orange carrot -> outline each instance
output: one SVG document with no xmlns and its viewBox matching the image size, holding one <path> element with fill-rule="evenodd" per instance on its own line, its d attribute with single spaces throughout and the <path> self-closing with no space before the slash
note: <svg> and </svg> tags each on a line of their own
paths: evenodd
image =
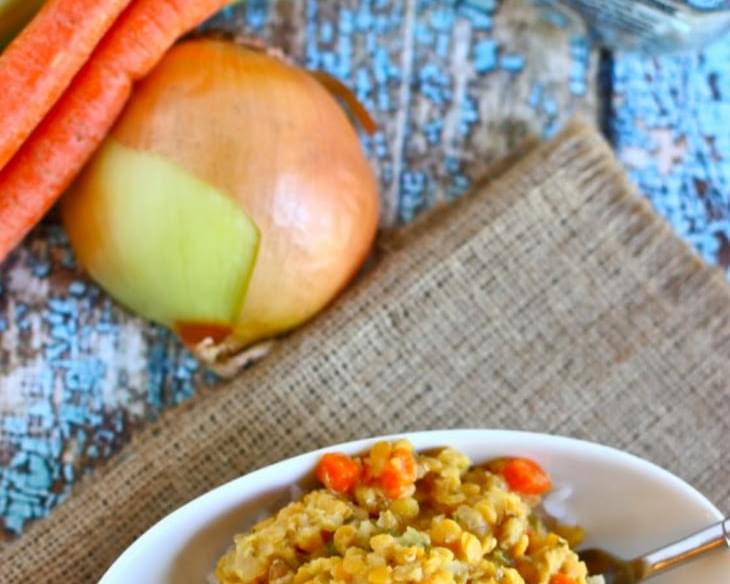
<svg viewBox="0 0 730 584">
<path fill-rule="evenodd" d="M 531 460 L 522 458 L 507 459 L 500 471 L 511 489 L 517 492 L 528 495 L 540 495 L 545 493 L 551 489 L 551 482 L 547 473 L 543 470 L 541 466 Z"/>
<path fill-rule="evenodd" d="M 72 80 L 130 0 L 49 0 L 34 18 L 0 56 L 0 86 L 3 90 L 0 106 L 0 168 L 4 167 L 37 125 L 62 95 Z"/>
<path fill-rule="evenodd" d="M 410 488 L 416 480 L 416 463 L 413 453 L 409 450 L 405 449 L 395 448 L 392 453 L 390 458 L 382 471 L 378 480 L 382 488 L 385 495 L 390 499 L 398 499 Z"/>
<path fill-rule="evenodd" d="M 328 489 L 337 493 L 347 493 L 353 490 L 360 480 L 361 468 L 355 460 L 345 454 L 339 453 L 326 453 L 320 460 L 316 468 L 316 475 L 319 481 Z"/>
<path fill-rule="evenodd" d="M 556 574 L 552 576 L 550 580 L 550 584 L 576 584 L 576 580 L 574 578 L 570 577 L 565 574 L 561 572 Z"/>
<path fill-rule="evenodd" d="M 4 259 L 11 250 L 40 219 L 69 185 L 105 137 L 128 99 L 134 82 L 142 78 L 153 68 L 176 39 L 227 4 L 229 0 L 135 0 L 117 20 L 58 102 L 26 141 L 16 155 L 0 172 L 0 260 Z"/>
<path fill-rule="evenodd" d="M 383 442 L 373 445 L 369 457 L 365 462 L 363 472 L 363 482 L 368 485 L 372 485 L 380 488 L 388 499 L 398 499 L 410 490 L 417 478 L 417 467 L 415 457 L 410 447 L 397 444 L 393 445 Z M 375 455 L 376 449 L 380 449 L 380 455 Z M 382 460 L 383 456 L 387 457 Z"/>
</svg>

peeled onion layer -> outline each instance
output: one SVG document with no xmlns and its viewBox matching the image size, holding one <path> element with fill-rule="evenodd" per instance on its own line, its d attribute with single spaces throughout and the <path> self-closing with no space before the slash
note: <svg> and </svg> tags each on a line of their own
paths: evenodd
<svg viewBox="0 0 730 584">
<path fill-rule="evenodd" d="M 176 164 L 160 156 L 125 146 L 109 138 L 66 196 L 62 208 L 64 223 L 78 258 L 96 280 L 120 302 L 144 317 L 176 329 L 188 344 L 193 344 L 206 337 L 221 338 L 229 334 L 238 316 L 255 265 L 260 236 L 256 225 L 232 199 Z"/>
</svg>

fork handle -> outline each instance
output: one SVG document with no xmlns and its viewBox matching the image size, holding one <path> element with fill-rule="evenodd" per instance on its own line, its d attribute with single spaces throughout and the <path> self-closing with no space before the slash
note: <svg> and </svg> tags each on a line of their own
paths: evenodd
<svg viewBox="0 0 730 584">
<path fill-rule="evenodd" d="M 700 557 L 713 550 L 721 548 L 730 548 L 730 517 L 715 524 L 669 545 L 656 550 L 638 559 L 644 567 L 642 577 L 647 578 L 663 572 L 676 566 Z"/>
</svg>

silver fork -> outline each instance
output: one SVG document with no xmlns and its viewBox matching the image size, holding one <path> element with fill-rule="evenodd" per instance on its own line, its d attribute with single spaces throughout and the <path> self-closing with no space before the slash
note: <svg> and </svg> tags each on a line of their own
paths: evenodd
<svg viewBox="0 0 730 584">
<path fill-rule="evenodd" d="M 730 517 L 680 540 L 639 557 L 629 560 L 620 559 L 599 548 L 592 548 L 578 552 L 581 560 L 585 562 L 589 575 L 603 575 L 607 584 L 635 584 L 702 556 L 711 551 L 730 548 Z"/>
</svg>

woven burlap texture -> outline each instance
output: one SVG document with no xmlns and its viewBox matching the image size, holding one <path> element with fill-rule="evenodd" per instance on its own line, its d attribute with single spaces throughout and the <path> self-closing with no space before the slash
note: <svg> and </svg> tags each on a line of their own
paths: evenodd
<svg viewBox="0 0 730 584">
<path fill-rule="evenodd" d="M 113 464 L 83 485 L 69 500 L 0 554 L 0 582 L 94 582 L 129 543 L 161 517 L 205 491 L 250 470 L 297 453 L 344 440 L 406 430 L 461 427 L 516 428 L 569 435 L 617 446 L 655 461 L 697 486 L 719 505 L 730 510 L 730 449 L 726 446 L 730 430 L 730 292 L 721 274 L 703 265 L 628 186 L 607 145 L 591 129 L 576 123 L 551 144 L 537 148 L 500 176 L 478 187 L 470 197 L 428 218 L 388 244 L 377 266 L 321 317 L 280 344 L 270 356 L 225 387 L 191 401 L 139 435 Z"/>
</svg>

